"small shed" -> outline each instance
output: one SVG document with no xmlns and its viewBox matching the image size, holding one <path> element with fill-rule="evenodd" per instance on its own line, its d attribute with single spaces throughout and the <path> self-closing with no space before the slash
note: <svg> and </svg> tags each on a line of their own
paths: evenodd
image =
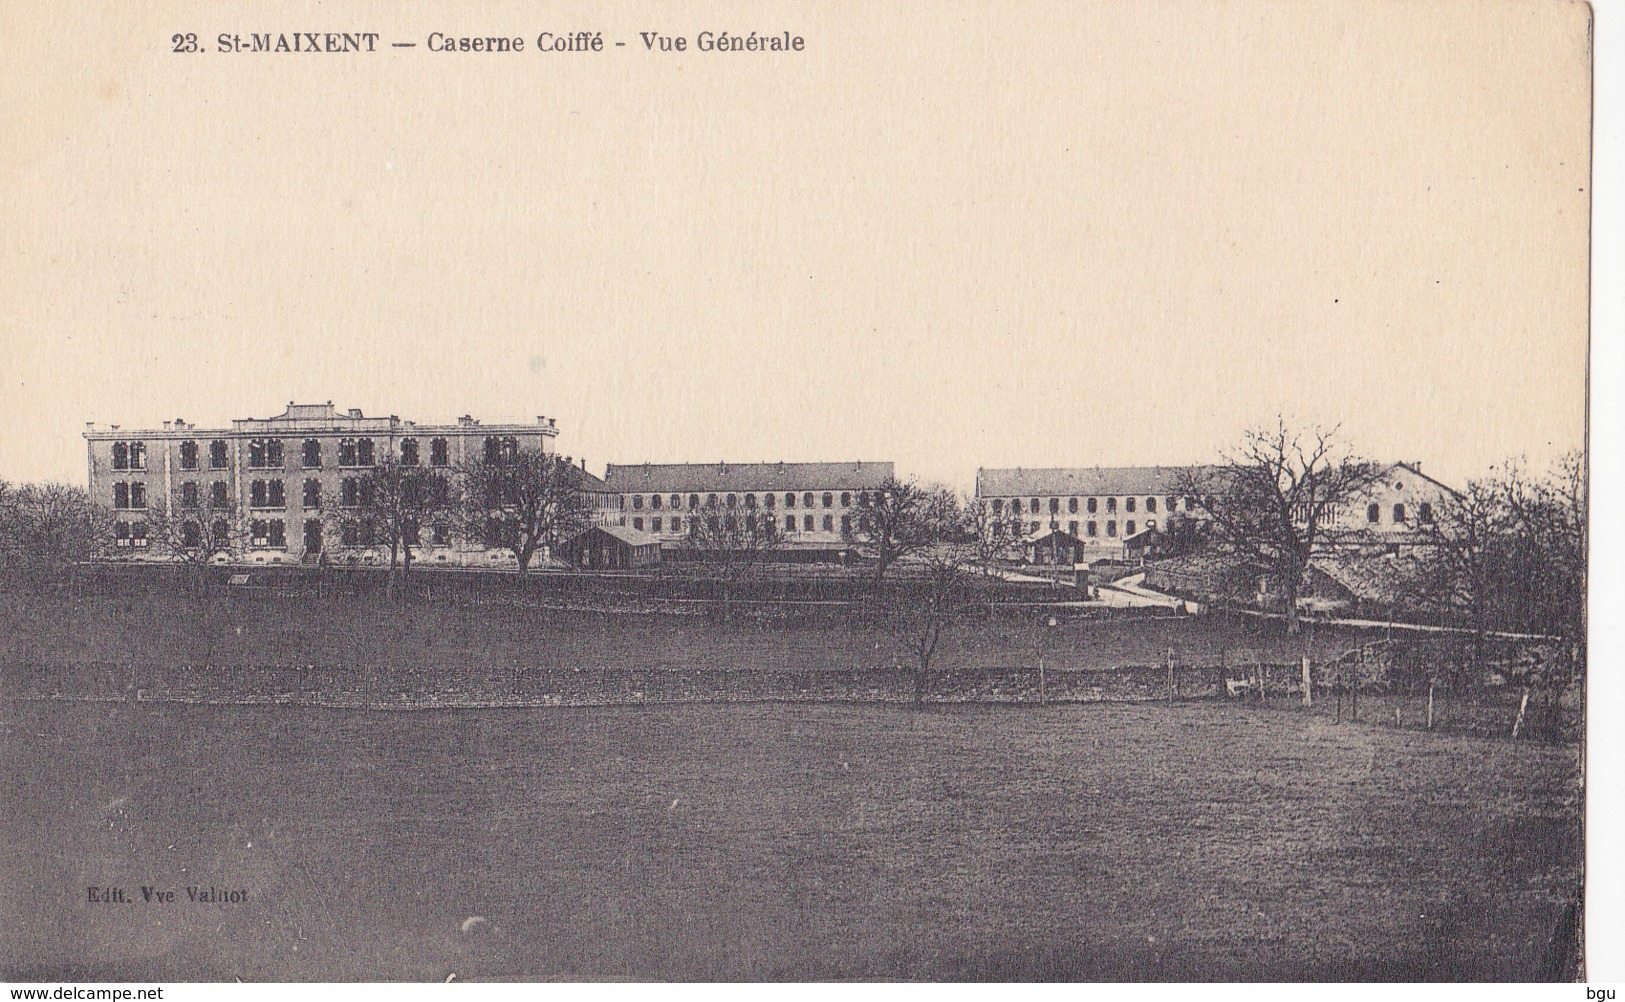
<svg viewBox="0 0 1625 1002">
<path fill-rule="evenodd" d="M 1028 562 L 1035 565 L 1070 567 L 1082 561 L 1084 542 L 1077 537 L 1060 529 L 1051 528 L 1028 537 L 1022 542 Z"/>
<path fill-rule="evenodd" d="M 598 570 L 635 568 L 658 564 L 661 558 L 661 545 L 658 538 L 642 531 L 619 525 L 592 526 L 559 546 L 559 556 L 579 568 Z"/>
<path fill-rule="evenodd" d="M 1155 559 L 1160 556 L 1163 549 L 1164 537 L 1158 528 L 1147 528 L 1124 538 L 1123 545 L 1125 555 L 1131 558 L 1144 559 Z"/>
</svg>

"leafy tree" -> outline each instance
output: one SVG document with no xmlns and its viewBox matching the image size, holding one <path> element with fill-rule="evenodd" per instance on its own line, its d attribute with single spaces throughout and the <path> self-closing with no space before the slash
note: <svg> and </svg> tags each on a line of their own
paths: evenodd
<svg viewBox="0 0 1625 1002">
<path fill-rule="evenodd" d="M 582 474 L 569 457 L 524 448 L 512 453 L 478 458 L 462 467 L 461 513 L 466 535 L 512 551 L 523 574 L 527 574 L 533 558 L 545 547 L 553 548 L 593 524 L 594 513 L 586 506 L 582 490 Z"/>
<path fill-rule="evenodd" d="M 1221 465 L 1186 469 L 1178 481 L 1178 492 L 1196 499 L 1208 519 L 1213 541 L 1238 566 L 1265 577 L 1280 591 L 1288 634 L 1300 632 L 1298 601 L 1311 557 L 1343 534 L 1335 527 L 1338 514 L 1373 483 L 1379 471 L 1375 465 L 1355 458 L 1333 429 L 1292 430 L 1279 418 L 1274 426 L 1245 431 L 1241 444 L 1224 455 Z"/>
</svg>

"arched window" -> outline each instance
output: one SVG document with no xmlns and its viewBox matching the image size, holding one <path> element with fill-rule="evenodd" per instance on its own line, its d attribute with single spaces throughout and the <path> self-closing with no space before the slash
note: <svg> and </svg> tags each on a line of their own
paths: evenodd
<svg viewBox="0 0 1625 1002">
<path fill-rule="evenodd" d="M 700 497 L 696 494 L 690 494 L 688 505 L 690 510 L 694 510 L 700 508 Z"/>
<path fill-rule="evenodd" d="M 1402 523 L 1406 521 L 1406 511 L 1404 503 L 1398 503 L 1393 506 L 1393 521 L 1396 523 Z"/>
<path fill-rule="evenodd" d="M 822 495 L 822 506 L 827 509 L 833 507 L 833 494 L 828 492 L 827 492 Z M 826 523 L 828 520 L 826 517 Z"/>
<path fill-rule="evenodd" d="M 823 530 L 826 532 L 834 532 L 834 523 L 833 516 L 829 515 L 825 515 L 823 518 Z"/>
<path fill-rule="evenodd" d="M 1125 528 L 1127 532 L 1124 534 L 1131 536 L 1135 534 L 1136 530 L 1136 524 L 1135 520 L 1127 520 Z"/>
<path fill-rule="evenodd" d="M 736 494 L 729 493 L 725 499 L 725 506 L 730 509 L 736 507 L 738 499 Z"/>
<path fill-rule="evenodd" d="M 650 506 L 652 510 L 661 510 L 663 501 L 662 496 L 655 494 L 650 496 Z"/>
<path fill-rule="evenodd" d="M 1022 513 L 1022 502 L 1020 498 L 1014 498 L 1010 501 L 1012 514 L 1018 515 Z"/>
<path fill-rule="evenodd" d="M 768 493 L 763 495 L 763 501 L 766 509 L 772 510 L 776 507 L 777 499 L 777 494 Z"/>
<path fill-rule="evenodd" d="M 1076 514 L 1079 509 L 1078 499 L 1075 497 L 1068 499 L 1068 512 L 1071 514 Z"/>
<path fill-rule="evenodd" d="M 1136 512 L 1136 498 L 1132 497 L 1125 498 L 1125 510 L 1130 513 Z"/>
<path fill-rule="evenodd" d="M 1002 515 L 1002 511 L 1003 503 L 1001 499 L 993 499 L 991 503 L 991 509 L 994 515 L 997 516 Z"/>
<path fill-rule="evenodd" d="M 406 438 L 400 442 L 400 461 L 403 466 L 416 466 L 419 462 L 419 442 L 413 438 Z"/>
<path fill-rule="evenodd" d="M 129 447 L 127 443 L 121 442 L 115 442 L 112 449 L 113 463 L 113 470 L 129 470 Z"/>
<path fill-rule="evenodd" d="M 669 498 L 669 507 L 673 510 L 681 510 L 682 506 L 682 499 L 680 494 L 672 494 Z"/>
<path fill-rule="evenodd" d="M 345 438 L 340 440 L 338 448 L 338 462 L 341 467 L 353 467 L 359 465 L 357 459 L 358 455 L 357 440 L 353 438 Z"/>
<path fill-rule="evenodd" d="M 314 469 L 322 467 L 322 456 L 321 443 L 316 439 L 307 439 L 302 442 L 301 451 L 301 458 L 302 466 L 307 469 Z"/>
<path fill-rule="evenodd" d="M 840 499 L 840 503 L 842 507 L 850 507 L 851 503 L 851 492 L 842 492 Z"/>
<path fill-rule="evenodd" d="M 1050 514 L 1055 515 L 1060 513 L 1060 498 L 1049 498 L 1049 508 Z"/>
<path fill-rule="evenodd" d="M 1370 503 L 1367 507 L 1366 515 L 1369 524 L 1376 524 L 1380 522 L 1380 505 L 1377 503 Z"/>
<path fill-rule="evenodd" d="M 188 440 L 181 443 L 179 449 L 181 468 L 185 470 L 197 470 L 199 466 L 199 448 L 197 442 Z"/>
<path fill-rule="evenodd" d="M 210 504 L 213 509 L 225 509 L 228 505 L 228 485 L 223 481 L 216 481 L 210 484 Z"/>
<path fill-rule="evenodd" d="M 755 493 L 747 493 L 744 497 L 744 504 L 747 509 L 755 509 L 757 503 L 757 499 Z"/>
<path fill-rule="evenodd" d="M 713 493 L 706 496 L 706 507 L 713 507 L 717 506 L 718 498 L 716 494 Z"/>
<path fill-rule="evenodd" d="M 679 517 L 674 517 L 670 519 L 670 531 L 673 533 L 680 533 L 682 530 L 682 519 Z"/>
<path fill-rule="evenodd" d="M 1149 513 L 1155 513 L 1157 510 L 1157 497 L 1147 497 L 1145 500 L 1145 510 Z"/>
<path fill-rule="evenodd" d="M 437 437 L 431 440 L 430 447 L 430 466 L 444 467 L 449 465 L 449 447 L 446 438 Z"/>
<path fill-rule="evenodd" d="M 1432 505 L 1426 502 L 1419 504 L 1418 513 L 1419 521 L 1424 524 L 1430 524 L 1434 522 L 1434 515 Z"/>
<path fill-rule="evenodd" d="M 805 492 L 803 495 L 803 507 L 811 508 L 815 505 L 813 492 Z"/>
<path fill-rule="evenodd" d="M 784 502 L 786 507 L 792 509 L 796 507 L 796 494 L 787 492 L 784 496 Z"/>
<path fill-rule="evenodd" d="M 1117 500 L 1114 496 L 1107 499 L 1106 506 L 1106 511 L 1109 513 L 1114 513 L 1117 509 Z"/>
<path fill-rule="evenodd" d="M 786 515 L 784 521 L 784 527 L 785 531 L 795 531 L 796 525 L 795 515 Z"/>
<path fill-rule="evenodd" d="M 181 508 L 194 509 L 198 507 L 200 502 L 199 487 L 197 483 L 189 481 L 182 484 L 181 499 Z"/>
<path fill-rule="evenodd" d="M 228 456 L 227 443 L 223 440 L 212 440 L 209 448 L 210 456 L 210 469 L 224 469 L 228 467 Z"/>
<path fill-rule="evenodd" d="M 632 509 L 635 511 L 641 511 L 644 505 L 644 501 L 642 495 L 633 495 L 631 499 L 632 503 Z"/>
<path fill-rule="evenodd" d="M 1087 501 L 1087 505 L 1086 505 L 1088 513 L 1093 514 L 1097 512 L 1098 508 L 1098 498 L 1090 497 Z"/>
</svg>

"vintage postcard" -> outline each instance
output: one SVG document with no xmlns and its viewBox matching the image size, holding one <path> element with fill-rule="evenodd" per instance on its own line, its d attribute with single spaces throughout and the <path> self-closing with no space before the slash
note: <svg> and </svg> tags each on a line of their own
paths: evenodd
<svg viewBox="0 0 1625 1002">
<path fill-rule="evenodd" d="M 1594 12 L 1560 0 L 764 3 L 82 3 L 5 5 L 0 174 L 0 972 L 21 990 L 251 981 L 1576 981 L 1586 977 L 1587 434 Z"/>
</svg>

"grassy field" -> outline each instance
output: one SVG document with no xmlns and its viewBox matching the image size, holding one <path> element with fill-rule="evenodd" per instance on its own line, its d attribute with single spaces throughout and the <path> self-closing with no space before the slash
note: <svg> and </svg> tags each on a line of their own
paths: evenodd
<svg viewBox="0 0 1625 1002">
<path fill-rule="evenodd" d="M 1563 976 L 1563 906 L 1575 896 L 1581 859 L 1576 748 L 1331 724 L 1321 717 L 1216 704 L 910 708 L 877 705 L 735 706 L 376 713 L 312 708 L 0 702 L 0 765 L 7 815 L 0 841 L 0 964 L 7 978 L 91 980 L 456 978 L 1519 979 Z M 186 886 L 248 890 L 241 905 L 190 905 Z M 88 904 L 89 887 L 124 887 L 133 904 Z M 142 903 L 140 885 L 175 889 L 179 903 Z"/>
<path fill-rule="evenodd" d="M 516 663 L 545 667 L 729 666 L 813 671 L 895 665 L 909 656 L 890 635 L 869 625 L 836 621 L 764 624 L 746 619 L 720 624 L 698 616 L 603 614 L 522 606 L 388 601 L 381 596 L 340 596 L 327 600 L 259 594 L 215 594 L 202 604 L 180 594 L 158 591 L 125 597 L 93 596 L 70 601 L 12 593 L 0 596 L 0 665 L 94 661 L 176 664 L 275 664 L 435 666 L 453 662 L 465 668 L 507 671 Z M 1242 618 L 1080 621 L 1044 626 L 1045 616 L 1016 614 L 967 624 L 948 637 L 937 661 L 945 667 L 967 668 L 1047 665 L 1060 669 L 1163 663 L 1170 647 L 1182 663 L 1213 664 L 1241 649 L 1255 650 L 1266 662 L 1293 663 L 1306 652 L 1319 661 L 1381 636 L 1381 632 L 1321 626 L 1293 639 L 1281 635 L 1279 625 Z"/>
</svg>

